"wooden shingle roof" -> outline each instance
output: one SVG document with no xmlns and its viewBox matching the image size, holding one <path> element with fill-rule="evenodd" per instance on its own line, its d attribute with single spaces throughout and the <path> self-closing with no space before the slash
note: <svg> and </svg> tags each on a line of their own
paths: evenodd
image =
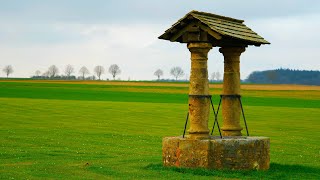
<svg viewBox="0 0 320 180">
<path fill-rule="evenodd" d="M 165 33 L 158 38 L 162 39 L 184 43 L 185 42 L 182 37 L 183 34 L 190 30 L 186 30 L 188 25 L 192 23 L 197 25 L 203 31 L 207 32 L 211 36 L 211 40 L 213 44 L 220 46 L 224 44 L 223 41 L 227 42 L 227 44 L 231 44 L 234 42 L 245 45 L 255 45 L 259 46 L 262 44 L 271 44 L 249 28 L 243 23 L 245 21 L 227 17 L 226 17 L 209 13 L 202 12 L 196 11 L 192 11 L 186 15 L 182 18 L 176 23 L 172 25 L 172 27 L 165 31 Z"/>
</svg>

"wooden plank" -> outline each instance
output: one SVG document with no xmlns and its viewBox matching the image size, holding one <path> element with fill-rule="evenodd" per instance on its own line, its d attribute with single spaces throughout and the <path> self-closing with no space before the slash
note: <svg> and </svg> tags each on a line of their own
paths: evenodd
<svg viewBox="0 0 320 180">
<path fill-rule="evenodd" d="M 251 29 L 244 25 L 239 27 L 240 26 L 234 26 L 228 23 L 224 22 L 225 23 L 221 22 L 213 21 L 208 21 L 202 20 L 202 22 L 209 25 L 209 26 L 213 26 L 222 28 L 231 29 L 237 29 L 238 31 L 250 33 L 256 33 L 251 30 Z"/>
<path fill-rule="evenodd" d="M 200 32 L 187 32 L 188 36 L 187 39 L 188 37 L 188 42 L 196 42 L 200 41 Z"/>
<path fill-rule="evenodd" d="M 210 35 L 216 39 L 219 40 L 223 37 L 218 33 L 214 31 L 210 28 L 204 25 L 199 22 L 198 24 L 201 29 L 205 31 Z"/>
<path fill-rule="evenodd" d="M 216 29 L 218 31 L 222 34 L 224 34 L 224 32 L 227 33 L 238 35 L 248 37 L 260 39 L 264 39 L 262 37 L 257 34 L 249 33 L 238 31 L 235 29 L 230 29 L 222 28 L 214 26 L 213 25 L 212 29 Z"/>
<path fill-rule="evenodd" d="M 187 32 L 189 28 L 193 27 L 193 26 L 197 24 L 193 22 L 194 23 L 191 23 L 180 30 L 178 30 L 178 32 L 173 35 L 170 39 L 171 42 L 174 42 L 175 41 L 185 33 Z"/>
<path fill-rule="evenodd" d="M 201 30 L 200 33 L 200 40 L 206 42 L 208 42 L 208 32 Z"/>
</svg>

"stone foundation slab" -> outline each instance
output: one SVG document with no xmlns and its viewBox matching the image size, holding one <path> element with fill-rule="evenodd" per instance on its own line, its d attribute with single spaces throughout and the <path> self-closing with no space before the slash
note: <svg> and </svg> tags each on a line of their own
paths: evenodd
<svg viewBox="0 0 320 180">
<path fill-rule="evenodd" d="M 212 136 L 206 139 L 196 139 L 184 138 L 180 137 L 167 137 L 163 138 L 163 162 L 164 166 L 171 166 L 193 168 L 199 168 L 218 169 L 249 170 L 254 169 L 261 170 L 265 170 L 269 169 L 270 157 L 270 139 L 267 137 L 256 137 L 230 136 L 221 138 Z"/>
</svg>

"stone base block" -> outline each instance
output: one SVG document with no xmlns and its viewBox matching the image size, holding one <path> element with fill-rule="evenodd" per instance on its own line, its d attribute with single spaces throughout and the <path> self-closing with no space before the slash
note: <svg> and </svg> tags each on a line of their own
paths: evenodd
<svg viewBox="0 0 320 180">
<path fill-rule="evenodd" d="M 206 139 L 194 139 L 178 137 L 165 137 L 163 140 L 163 160 L 164 166 L 170 166 L 194 168 L 199 168 L 197 167 L 212 169 L 221 169 L 244 170 L 249 170 L 254 169 L 261 170 L 265 170 L 269 169 L 270 155 L 270 139 L 266 137 L 229 137 L 231 136 L 221 138 L 212 136 Z"/>
</svg>

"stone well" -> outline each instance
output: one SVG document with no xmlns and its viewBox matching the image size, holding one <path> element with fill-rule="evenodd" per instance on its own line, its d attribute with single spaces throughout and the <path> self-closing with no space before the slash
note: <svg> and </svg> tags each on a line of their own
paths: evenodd
<svg viewBox="0 0 320 180">
<path fill-rule="evenodd" d="M 241 112 L 244 116 L 241 100 L 240 83 L 240 57 L 249 45 L 259 46 L 263 44 L 271 44 L 242 23 L 245 21 L 208 13 L 195 11 L 191 11 L 177 22 L 162 35 L 158 38 L 175 42 L 186 43 L 191 55 L 191 67 L 189 93 L 188 114 L 190 126 L 187 137 L 165 137 L 163 140 L 163 162 L 164 166 L 170 166 L 194 168 L 199 167 L 213 169 L 223 169 L 246 170 L 254 169 L 263 170 L 269 169 L 270 155 L 270 140 L 266 137 L 248 137 L 249 134 L 246 121 L 245 122 L 247 133 L 247 137 L 242 136 L 242 129 L 240 121 Z M 211 96 L 209 91 L 208 70 L 207 66 L 208 56 L 208 52 L 214 47 L 220 47 L 219 52 L 223 54 L 224 58 L 224 69 L 223 90 L 221 95 L 222 109 L 222 125 L 221 129 L 222 133 L 222 137 L 214 137 L 209 135 L 209 124 Z M 219 117 L 214 112 L 215 118 Z"/>
</svg>

